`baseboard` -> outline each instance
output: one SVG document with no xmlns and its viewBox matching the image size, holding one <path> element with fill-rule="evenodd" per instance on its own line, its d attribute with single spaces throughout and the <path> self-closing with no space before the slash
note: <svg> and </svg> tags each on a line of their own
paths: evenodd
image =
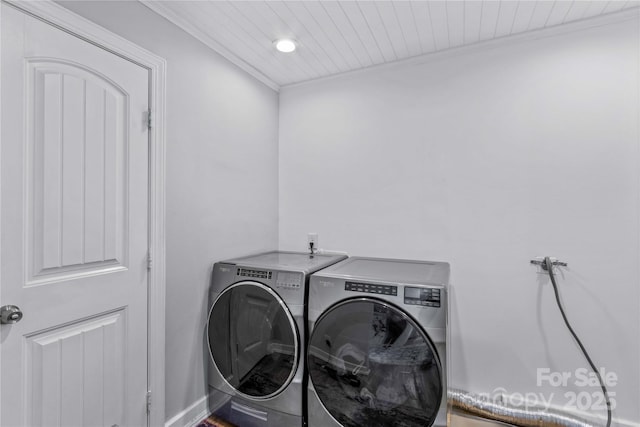
<svg viewBox="0 0 640 427">
<path fill-rule="evenodd" d="M 209 415 L 208 400 L 208 396 L 206 395 L 201 398 L 184 410 L 178 413 L 165 423 L 165 427 L 194 427 Z"/>
</svg>

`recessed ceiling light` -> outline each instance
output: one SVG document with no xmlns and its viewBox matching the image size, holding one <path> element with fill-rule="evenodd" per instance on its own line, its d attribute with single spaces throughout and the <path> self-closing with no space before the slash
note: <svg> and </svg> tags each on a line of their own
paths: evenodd
<svg viewBox="0 0 640 427">
<path fill-rule="evenodd" d="M 296 50 L 296 43 L 294 40 L 288 39 L 279 39 L 273 42 L 277 50 L 284 53 L 290 53 Z"/>
</svg>

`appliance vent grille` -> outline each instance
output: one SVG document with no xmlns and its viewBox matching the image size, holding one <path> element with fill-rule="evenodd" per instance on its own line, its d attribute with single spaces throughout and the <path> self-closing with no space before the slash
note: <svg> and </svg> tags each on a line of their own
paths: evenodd
<svg viewBox="0 0 640 427">
<path fill-rule="evenodd" d="M 271 279 L 272 277 L 272 272 L 268 271 L 264 271 L 251 269 L 242 268 L 238 268 L 237 270 L 237 274 L 238 276 L 264 279 Z"/>
</svg>

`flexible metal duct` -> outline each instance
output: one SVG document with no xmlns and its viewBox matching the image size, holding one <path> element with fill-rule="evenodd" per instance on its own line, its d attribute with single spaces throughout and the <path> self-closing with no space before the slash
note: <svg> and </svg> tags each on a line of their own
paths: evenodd
<svg viewBox="0 0 640 427">
<path fill-rule="evenodd" d="M 549 409 L 534 408 L 535 409 L 510 406 L 502 402 L 493 401 L 486 397 L 459 390 L 449 390 L 448 395 L 450 402 L 454 408 L 471 415 L 522 427 L 595 427 L 590 422 Z"/>
</svg>

